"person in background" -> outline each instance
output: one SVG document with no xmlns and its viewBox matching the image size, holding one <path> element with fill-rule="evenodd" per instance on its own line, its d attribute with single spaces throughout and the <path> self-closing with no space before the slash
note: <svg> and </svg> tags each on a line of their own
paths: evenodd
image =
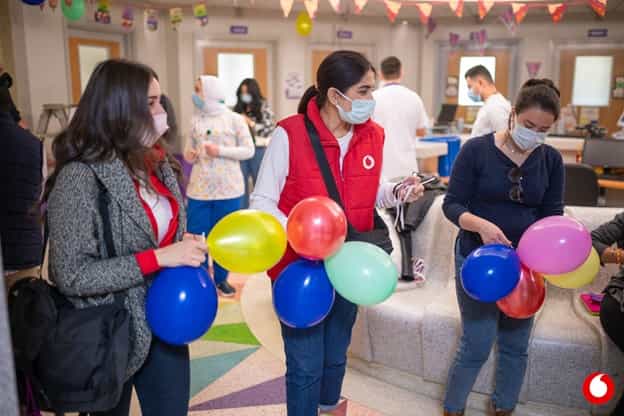
<svg viewBox="0 0 624 416">
<path fill-rule="evenodd" d="M 424 136 L 428 123 L 428 116 L 422 100 L 417 93 L 402 85 L 403 70 L 401 61 L 397 57 L 391 56 L 381 61 L 381 84 L 379 89 L 373 92 L 376 103 L 373 120 L 384 128 L 385 136 L 383 155 L 382 177 L 388 180 L 398 180 L 419 171 L 416 148 L 418 137 Z M 419 283 L 424 283 L 424 263 L 422 259 L 413 257 L 411 237 L 411 232 L 398 232 L 403 260 L 401 269 L 401 279 L 410 282 L 415 280 Z M 388 209 L 389 214 L 394 218 L 397 214 L 396 209 Z"/>
<path fill-rule="evenodd" d="M 9 91 L 10 112 L 9 112 L 14 120 L 16 124 L 17 124 L 24 129 L 27 129 L 28 127 L 25 121 L 21 117 L 20 113 L 17 109 L 11 96 Z M 0 64 L 0 88 L 5 87 L 7 91 L 11 88 L 13 84 L 13 80 L 9 73 L 4 71 L 4 69 Z"/>
<path fill-rule="evenodd" d="M 178 140 L 178 136 L 179 132 L 178 127 L 177 120 L 174 109 L 173 104 L 168 96 L 164 94 L 162 94 L 160 99 L 160 103 L 167 115 L 167 123 L 169 127 L 165 134 L 164 133 L 163 138 L 167 143 L 170 147 L 175 148 Z"/>
<path fill-rule="evenodd" d="M 496 243 L 516 247 L 524 231 L 541 218 L 563 214 L 564 167 L 561 155 L 556 149 L 544 143 L 547 133 L 560 115 L 559 91 L 550 80 L 530 79 L 521 89 L 505 129 L 469 140 L 462 148 L 454 164 L 447 193 L 443 205 L 444 214 L 461 229 L 455 245 L 456 290 L 462 321 L 462 335 L 458 349 L 450 369 L 444 404 L 445 415 L 463 415 L 468 396 L 483 365 L 488 358 L 494 342 L 498 344 L 498 355 L 495 385 L 492 401 L 493 414 L 500 416 L 511 415 L 517 403 L 527 366 L 529 340 L 534 319 L 513 319 L 501 313 L 496 304 L 477 301 L 466 294 L 460 280 L 461 269 L 466 257 L 480 245 Z"/>
<path fill-rule="evenodd" d="M 39 139 L 18 125 L 12 112 L 13 107 L 8 88 L 0 85 L 0 136 L 2 140 L 2 150 L 0 157 L 0 201 L 0 231 L 4 274 L 9 288 L 15 281 L 22 277 L 39 275 L 34 269 L 42 263 L 43 237 L 38 206 L 42 191 L 43 179 L 43 144 Z"/>
<path fill-rule="evenodd" d="M 130 354 L 126 376 L 127 380 L 118 405 L 113 409 L 93 416 L 129 416 L 133 386 L 136 391 L 143 415 L 158 416 L 187 416 L 190 391 L 190 363 L 188 346 L 169 345 L 154 337 L 146 320 L 145 302 L 147 287 L 160 268 L 184 266 L 199 267 L 206 259 L 206 246 L 202 237 L 184 234 L 186 215 L 177 180 L 175 159 L 167 150 L 161 138 L 168 128 L 167 116 L 160 103 L 160 86 L 153 70 L 143 65 L 123 60 L 107 60 L 97 65 L 91 76 L 70 125 L 54 140 L 53 151 L 58 166 L 46 183 L 47 218 L 49 226 L 49 275 L 60 291 L 78 308 L 112 303 L 114 294 L 123 293 L 130 316 Z M 108 206 L 112 238 L 117 255 L 113 258 L 102 254 L 105 244 L 103 220 L 98 204 L 101 187 L 110 195 Z"/>
<path fill-rule="evenodd" d="M 477 65 L 466 72 L 465 77 L 467 82 L 469 98 L 475 103 L 479 103 L 483 102 L 483 106 L 479 110 L 470 135 L 472 137 L 477 137 L 492 133 L 503 131 L 507 128 L 507 124 L 511 110 L 511 104 L 503 95 L 498 92 L 492 76 L 486 67 L 482 65 Z"/>
<path fill-rule="evenodd" d="M 254 154 L 253 140 L 247 124 L 242 116 L 228 109 L 224 104 L 225 96 L 223 88 L 218 78 L 211 76 L 201 76 L 197 81 L 195 87 L 199 93 L 194 93 L 193 100 L 198 110 L 192 119 L 191 136 L 185 147 L 184 154 L 186 161 L 193 164 L 191 175 L 187 190 L 188 202 L 188 229 L 191 233 L 208 235 L 217 222 L 227 215 L 241 208 L 244 191 L 244 182 L 239 162 L 252 158 Z M 223 296 L 234 296 L 236 290 L 227 281 L 228 271 L 215 262 L 213 266 L 215 283 Z"/>
<path fill-rule="evenodd" d="M 246 209 L 249 205 L 249 196 L 251 192 L 250 179 L 252 186 L 255 185 L 258 173 L 265 151 L 268 140 L 275 128 L 275 124 L 274 115 L 267 101 L 263 96 L 258 82 L 254 78 L 249 78 L 242 81 L 237 90 L 237 102 L 234 108 L 235 112 L 243 115 L 248 125 L 254 140 L 255 148 L 255 152 L 253 158 L 241 162 L 241 167 L 245 184 L 245 196 L 241 207 Z"/>
<path fill-rule="evenodd" d="M 375 76 L 370 63 L 362 54 L 351 51 L 337 51 L 325 58 L 320 65 L 316 77 L 316 87 L 310 87 L 301 100 L 297 114 L 279 122 L 270 142 L 261 166 L 257 184 L 251 197 L 251 207 L 273 214 L 286 228 L 287 216 L 297 203 L 309 197 L 328 194 L 305 124 L 306 116 L 317 131 L 321 145 L 326 155 L 349 221 L 358 232 L 373 230 L 375 208 L 397 205 L 396 184 L 388 182 L 380 184 L 384 134 L 382 128 L 371 120 L 375 105 L 372 93 L 375 85 Z M 323 322 L 311 328 L 295 329 L 280 323 L 286 356 L 286 383 L 287 411 L 289 416 L 316 416 L 318 411 L 323 415 L 346 416 L 346 402 L 339 403 L 352 329 L 357 315 L 357 306 L 337 294 L 332 309 Z M 279 264 L 267 272 L 274 281 L 286 266 L 299 258 L 290 247 Z M 408 201 L 413 201 L 422 196 L 424 189 L 417 177 L 410 176 L 404 183 L 415 187 Z"/>
<path fill-rule="evenodd" d="M 611 221 L 602 225 L 592 232 L 593 247 L 599 252 L 602 264 L 610 263 L 620 265 L 620 270 L 611 280 L 605 289 L 600 309 L 600 319 L 603 329 L 619 349 L 624 353 L 624 233 L 624 213 L 620 213 Z M 617 416 L 624 414 L 624 393 L 610 415 Z"/>
</svg>

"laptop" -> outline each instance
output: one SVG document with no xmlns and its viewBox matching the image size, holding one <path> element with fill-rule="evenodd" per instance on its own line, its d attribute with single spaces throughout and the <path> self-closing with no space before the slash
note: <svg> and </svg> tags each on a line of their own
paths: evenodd
<svg viewBox="0 0 624 416">
<path fill-rule="evenodd" d="M 457 110 L 457 104 L 443 104 L 437 118 L 435 125 L 436 127 L 440 126 L 449 126 L 455 119 L 456 114 Z"/>
</svg>

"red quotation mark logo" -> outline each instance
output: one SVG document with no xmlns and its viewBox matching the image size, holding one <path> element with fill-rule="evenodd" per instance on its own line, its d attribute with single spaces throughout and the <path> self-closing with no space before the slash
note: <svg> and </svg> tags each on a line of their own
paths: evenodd
<svg viewBox="0 0 624 416">
<path fill-rule="evenodd" d="M 603 405 L 609 402 L 613 397 L 615 393 L 615 385 L 613 379 L 608 375 L 600 372 L 596 372 L 587 376 L 583 384 L 583 394 L 588 402 L 594 405 Z"/>
</svg>

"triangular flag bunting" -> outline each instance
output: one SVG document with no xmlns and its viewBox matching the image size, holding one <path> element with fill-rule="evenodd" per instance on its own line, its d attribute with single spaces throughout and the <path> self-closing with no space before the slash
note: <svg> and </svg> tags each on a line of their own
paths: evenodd
<svg viewBox="0 0 624 416">
<path fill-rule="evenodd" d="M 291 11 L 293 6 L 294 0 L 280 0 L 280 4 L 285 18 L 287 18 L 289 15 Z"/>
<path fill-rule="evenodd" d="M 528 4 L 518 3 L 512 3 L 512 7 L 513 13 L 518 24 L 522 22 L 526 16 L 527 13 L 529 8 Z"/>
<path fill-rule="evenodd" d="M 549 4 L 547 7 L 552 19 L 554 23 L 558 23 L 562 19 L 563 15 L 567 8 L 567 5 L 562 3 L 558 3 L 556 4 Z"/>
<path fill-rule="evenodd" d="M 589 0 L 589 4 L 597 15 L 601 17 L 604 17 L 606 13 L 607 0 Z"/>
<path fill-rule="evenodd" d="M 328 0 L 334 11 L 339 14 L 341 13 L 340 8 L 341 10 L 341 0 Z"/>
<path fill-rule="evenodd" d="M 541 62 L 537 61 L 529 61 L 531 62 L 526 62 L 526 65 L 528 73 L 531 78 L 535 78 L 539 72 L 539 70 L 541 66 Z"/>
<path fill-rule="evenodd" d="M 425 36 L 425 39 L 428 39 L 431 35 L 436 29 L 437 28 L 437 24 L 435 21 L 433 17 L 430 17 L 427 23 L 427 32 Z"/>
<path fill-rule="evenodd" d="M 450 32 L 449 35 L 449 40 L 450 46 L 454 48 L 455 47 L 459 44 L 460 39 L 460 35 L 456 33 Z"/>
<path fill-rule="evenodd" d="M 316 17 L 316 14 L 318 10 L 318 0 L 305 0 L 304 3 L 306 9 L 310 18 L 313 19 Z"/>
<path fill-rule="evenodd" d="M 494 0 L 478 0 L 478 10 L 480 19 L 483 20 L 485 17 L 489 12 L 493 6 L 495 2 Z"/>
<path fill-rule="evenodd" d="M 419 3 L 417 6 L 419 10 L 419 14 L 421 23 L 425 26 L 429 21 L 432 11 L 432 5 L 429 3 Z"/>
<path fill-rule="evenodd" d="M 397 16 L 402 5 L 402 4 L 403 3 L 390 0 L 385 0 L 384 3 L 385 3 L 387 15 L 390 21 L 394 23 L 395 20 Z"/>
<path fill-rule="evenodd" d="M 449 5 L 451 9 L 459 19 L 460 18 L 464 15 L 463 14 L 464 0 L 449 0 Z"/>
<path fill-rule="evenodd" d="M 513 36 L 515 36 L 515 32 L 516 26 L 515 20 L 514 13 L 511 7 L 508 7 L 499 17 L 500 20 L 505 26 L 512 35 Z"/>
<path fill-rule="evenodd" d="M 355 8 L 355 12 L 356 14 L 360 14 L 366 5 L 368 1 L 369 0 L 354 0 Z"/>
</svg>

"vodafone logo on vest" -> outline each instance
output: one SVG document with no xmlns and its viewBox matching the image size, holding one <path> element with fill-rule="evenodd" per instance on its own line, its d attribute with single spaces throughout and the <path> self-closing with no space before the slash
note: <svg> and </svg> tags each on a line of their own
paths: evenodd
<svg viewBox="0 0 624 416">
<path fill-rule="evenodd" d="M 374 168 L 376 163 L 374 157 L 371 155 L 365 155 L 362 160 L 363 166 L 365 169 L 370 170 Z"/>
</svg>

